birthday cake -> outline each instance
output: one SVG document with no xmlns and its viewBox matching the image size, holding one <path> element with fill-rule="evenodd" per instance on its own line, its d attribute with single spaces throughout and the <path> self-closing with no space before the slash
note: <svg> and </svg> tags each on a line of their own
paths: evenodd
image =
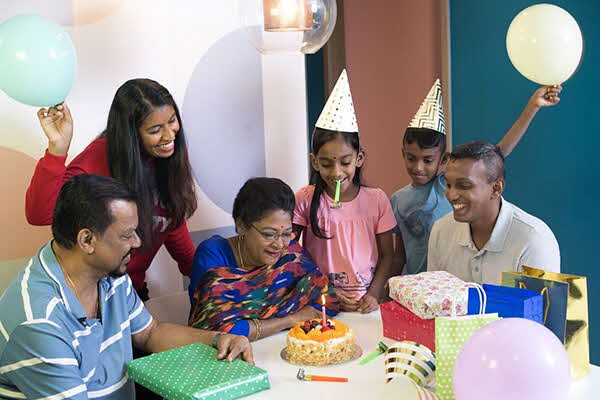
<svg viewBox="0 0 600 400">
<path fill-rule="evenodd" d="M 322 324 L 322 319 L 314 319 L 298 323 L 290 330 L 287 338 L 286 359 L 293 364 L 304 365 L 326 365 L 340 363 L 355 358 L 359 349 L 356 343 L 356 337 L 349 327 L 341 322 L 334 319 L 328 319 L 325 328 Z"/>
</svg>

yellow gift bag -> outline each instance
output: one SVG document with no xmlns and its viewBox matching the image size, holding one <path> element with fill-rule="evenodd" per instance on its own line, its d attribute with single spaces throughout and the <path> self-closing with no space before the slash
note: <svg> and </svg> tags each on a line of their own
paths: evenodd
<svg viewBox="0 0 600 400">
<path fill-rule="evenodd" d="M 522 265 L 522 272 L 506 271 L 502 273 L 502 286 L 519 287 L 534 291 L 544 295 L 544 325 L 553 332 L 564 344 L 570 360 L 573 379 L 577 379 L 589 373 L 590 366 L 589 361 L 589 332 L 587 282 L 586 277 L 550 272 Z"/>
</svg>

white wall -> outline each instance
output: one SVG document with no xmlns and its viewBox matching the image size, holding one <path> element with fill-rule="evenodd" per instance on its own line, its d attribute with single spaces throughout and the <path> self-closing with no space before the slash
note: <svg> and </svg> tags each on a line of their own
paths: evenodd
<svg viewBox="0 0 600 400">
<path fill-rule="evenodd" d="M 218 198 L 229 198 L 237 189 L 236 185 L 253 175 L 262 174 L 283 178 L 295 190 L 307 183 L 306 167 L 307 141 L 304 58 L 300 56 L 260 56 L 241 38 L 233 0 L 206 1 L 188 0 L 159 1 L 155 0 L 75 0 L 59 2 L 4 0 L 0 12 L 0 22 L 20 13 L 37 13 L 62 24 L 71 36 L 78 53 L 78 70 L 76 83 L 67 100 L 75 119 L 75 131 L 69 159 L 76 155 L 101 132 L 105 125 L 109 107 L 116 89 L 127 79 L 145 77 L 157 80 L 171 91 L 181 110 L 196 177 L 203 177 L 198 183 L 199 210 L 187 223 L 195 240 L 212 232 L 232 225 L 229 206 Z M 37 121 L 35 108 L 20 104 L 0 92 L 0 118 L 3 122 L 0 149 L 9 156 L 0 159 L 0 170 L 6 175 L 0 190 L 10 188 L 15 197 L 2 201 L 2 220 L 11 216 L 10 222 L 0 233 L 0 239 L 10 238 L 19 243 L 18 248 L 0 247 L 0 269 L 14 267 L 16 260 L 32 256 L 49 236 L 49 230 L 29 227 L 24 218 L 24 193 L 36 162 L 46 149 L 46 141 Z M 183 289 L 181 276 L 163 248 L 148 273 L 152 297 Z M 209 144 L 224 138 L 222 156 L 207 165 Z M 210 73 L 219 74 L 224 66 L 229 66 L 230 78 L 210 90 Z M 260 143 L 259 148 L 244 152 L 249 143 Z M 209 117 L 213 126 L 208 132 L 204 123 Z M 12 167 L 18 158 L 21 167 L 15 172 Z M 227 127 L 228 133 L 219 131 L 220 126 Z M 243 71 L 256 71 L 245 77 Z M 233 158 L 228 154 L 243 154 Z M 9 278 L 0 274 L 5 282 Z"/>
</svg>

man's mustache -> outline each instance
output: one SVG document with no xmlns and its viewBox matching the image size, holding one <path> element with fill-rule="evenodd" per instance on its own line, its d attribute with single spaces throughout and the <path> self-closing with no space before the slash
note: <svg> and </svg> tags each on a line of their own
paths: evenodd
<svg viewBox="0 0 600 400">
<path fill-rule="evenodd" d="M 133 253 L 134 249 L 130 249 L 130 251 L 123 256 L 122 259 L 123 260 Z"/>
</svg>

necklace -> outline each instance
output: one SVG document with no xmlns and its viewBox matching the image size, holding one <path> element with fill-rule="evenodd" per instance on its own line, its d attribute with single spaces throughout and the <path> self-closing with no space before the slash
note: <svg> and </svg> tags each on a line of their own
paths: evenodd
<svg viewBox="0 0 600 400">
<path fill-rule="evenodd" d="M 80 298 L 76 287 L 74 283 L 65 269 L 61 267 L 62 271 L 63 269 L 64 274 L 74 291 L 76 296 L 78 299 Z"/>
<path fill-rule="evenodd" d="M 80 302 L 82 301 L 77 290 L 76 286 L 66 270 L 61 266 L 61 268 L 63 272 L 69 283 L 73 289 L 76 297 Z M 99 313 L 99 302 L 97 297 L 96 302 L 96 304 L 94 313 L 91 317 L 92 319 L 97 317 Z"/>
<path fill-rule="evenodd" d="M 55 252 L 55 256 L 64 276 L 67 278 L 68 282 L 71 286 L 77 299 L 80 299 L 76 286 L 70 277 L 68 273 L 62 264 L 61 259 L 62 258 L 59 254 Z"/>
<path fill-rule="evenodd" d="M 62 258 L 57 251 L 53 249 L 54 253 L 57 261 L 62 271 L 64 276 L 67 278 L 68 282 L 72 288 L 77 299 L 83 307 L 82 299 L 79 295 L 77 288 L 74 282 L 62 264 L 61 259 Z M 96 318 L 100 314 L 100 310 L 99 297 L 96 297 L 95 311 L 91 318 Z"/>
<path fill-rule="evenodd" d="M 242 254 L 241 249 L 241 238 L 238 236 L 237 246 L 239 258 L 240 258 L 240 267 L 242 268 L 244 267 L 244 263 Z"/>
</svg>

